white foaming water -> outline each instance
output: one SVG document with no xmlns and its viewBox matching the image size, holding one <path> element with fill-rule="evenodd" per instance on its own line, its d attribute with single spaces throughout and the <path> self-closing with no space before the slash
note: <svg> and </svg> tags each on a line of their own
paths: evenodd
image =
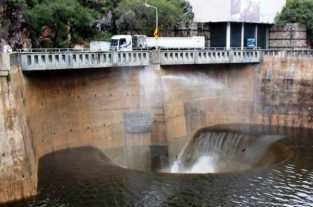
<svg viewBox="0 0 313 207">
<path fill-rule="evenodd" d="M 170 170 L 171 173 L 179 173 L 179 171 L 180 161 L 175 161 L 172 166 Z"/>
<path fill-rule="evenodd" d="M 201 156 L 191 168 L 190 173 L 198 173 L 202 174 L 209 173 L 215 173 L 216 171 L 216 159 L 214 157 L 208 156 Z"/>
<path fill-rule="evenodd" d="M 216 165 L 217 159 L 211 156 L 206 155 L 198 158 L 198 160 L 189 168 L 191 169 L 182 169 L 180 168 L 181 164 L 182 163 L 178 160 L 174 162 L 170 170 L 171 173 L 192 173 L 199 174 L 216 173 Z"/>
<path fill-rule="evenodd" d="M 200 73 L 197 73 L 193 74 L 188 74 L 188 76 L 179 74 L 175 75 L 166 75 L 161 78 L 165 81 L 175 81 L 180 83 L 186 86 L 198 85 L 202 85 L 206 86 L 210 88 L 220 89 L 224 89 L 225 87 L 223 83 L 213 78 L 211 78 L 204 74 Z"/>
</svg>

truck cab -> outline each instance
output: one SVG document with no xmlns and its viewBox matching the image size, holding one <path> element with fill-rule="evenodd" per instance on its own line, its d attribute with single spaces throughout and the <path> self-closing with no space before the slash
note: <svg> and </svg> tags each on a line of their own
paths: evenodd
<svg viewBox="0 0 313 207">
<path fill-rule="evenodd" d="M 132 36 L 130 35 L 113 35 L 111 39 L 111 50 L 118 51 L 131 51 L 133 50 L 132 45 Z"/>
</svg>

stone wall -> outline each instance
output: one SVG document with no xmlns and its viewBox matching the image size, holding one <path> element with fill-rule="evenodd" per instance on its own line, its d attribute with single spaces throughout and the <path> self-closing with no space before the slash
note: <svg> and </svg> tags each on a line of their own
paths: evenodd
<svg viewBox="0 0 313 207">
<path fill-rule="evenodd" d="M 258 73 L 258 77 L 260 88 L 257 92 L 258 101 L 256 105 L 257 112 L 256 117 L 257 122 L 263 124 L 271 126 L 284 126 L 309 128 L 313 128 L 313 94 L 312 90 L 313 84 L 313 75 L 312 66 L 313 60 L 311 56 L 304 57 L 265 57 L 263 64 L 260 65 L 260 72 Z"/>
<path fill-rule="evenodd" d="M 30 196 L 36 193 L 37 180 L 37 174 L 36 161 L 34 158 L 32 144 L 32 139 L 30 135 L 30 130 L 28 126 L 25 112 L 24 103 L 27 99 L 23 95 L 23 79 L 18 71 L 11 71 L 11 77 L 4 75 L 0 77 L 0 203 L 9 201 L 22 199 Z"/>
<path fill-rule="evenodd" d="M 269 48 L 286 49 L 305 49 L 310 47 L 307 36 L 307 30 L 305 25 L 297 23 L 291 23 L 287 24 L 283 27 L 274 26 L 270 29 L 269 36 Z"/>
</svg>

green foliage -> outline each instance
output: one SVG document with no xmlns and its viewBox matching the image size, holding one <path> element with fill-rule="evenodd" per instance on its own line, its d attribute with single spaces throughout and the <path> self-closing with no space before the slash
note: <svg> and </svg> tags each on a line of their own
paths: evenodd
<svg viewBox="0 0 313 207">
<path fill-rule="evenodd" d="M 122 33 L 126 31 L 134 31 L 138 33 L 148 34 L 152 34 L 155 27 L 155 9 L 145 7 L 142 0 L 122 0 L 118 6 L 115 11 L 118 15 L 119 18 L 115 21 L 119 33 Z M 171 29 L 179 22 L 184 21 L 188 21 L 192 20 L 193 15 L 190 9 L 188 11 L 189 5 L 185 1 L 179 0 L 149 0 L 148 3 L 158 8 L 159 18 L 159 27 L 161 31 Z"/>
<path fill-rule="evenodd" d="M 82 6 L 95 10 L 99 12 L 105 12 L 106 10 L 107 4 L 107 0 L 78 0 Z"/>
<path fill-rule="evenodd" d="M 24 9 L 28 6 L 27 5 L 25 0 L 7 0 L 7 2 L 6 2 L 9 8 L 14 9 Z"/>
<path fill-rule="evenodd" d="M 310 33 L 312 34 L 313 30 L 313 0 L 287 0 L 286 6 L 285 6 L 280 14 L 276 17 L 276 21 L 277 25 L 282 26 L 286 24 L 287 23 L 293 23 L 298 22 L 306 25 L 309 32 Z"/>
<path fill-rule="evenodd" d="M 45 46 L 58 47 L 69 47 L 76 43 L 80 43 L 84 40 L 89 38 L 90 36 L 94 35 L 95 31 L 92 27 L 95 21 L 97 14 L 96 12 L 86 7 L 83 7 L 78 1 L 74 0 L 43 0 L 38 2 L 33 8 L 28 9 L 25 13 L 26 18 L 32 29 L 32 37 L 35 39 L 39 39 L 43 32 L 43 28 L 49 28 L 50 32 L 49 36 L 48 41 L 44 41 Z"/>
</svg>

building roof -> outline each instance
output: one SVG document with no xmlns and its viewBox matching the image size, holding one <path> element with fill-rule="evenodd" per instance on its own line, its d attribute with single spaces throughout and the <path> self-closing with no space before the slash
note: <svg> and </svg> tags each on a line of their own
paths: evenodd
<svg viewBox="0 0 313 207">
<path fill-rule="evenodd" d="M 263 23 L 272 24 L 277 14 L 279 13 L 286 3 L 286 0 L 188 0 L 192 6 L 195 17 L 194 22 L 236 22 L 259 23 Z"/>
</svg>

